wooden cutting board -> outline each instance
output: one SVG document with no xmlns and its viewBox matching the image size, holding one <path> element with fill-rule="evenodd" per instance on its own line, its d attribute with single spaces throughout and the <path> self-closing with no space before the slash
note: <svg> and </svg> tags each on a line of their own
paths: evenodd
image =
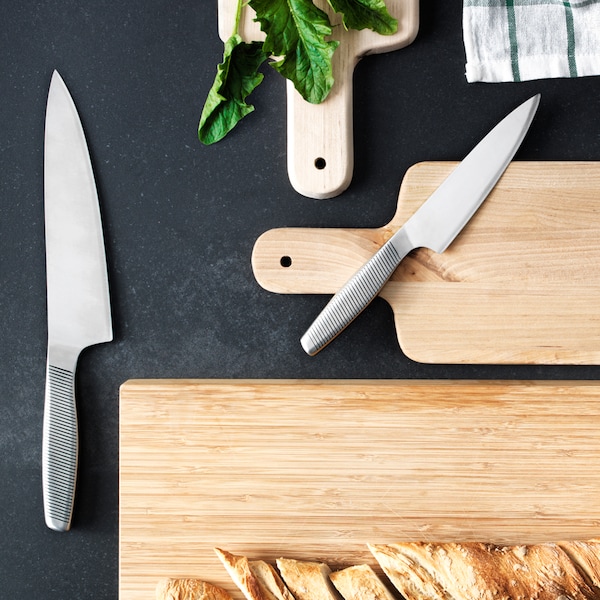
<svg viewBox="0 0 600 600">
<path fill-rule="evenodd" d="M 406 355 L 420 363 L 449 363 L 600 364 L 600 162 L 514 162 L 510 166 L 484 204 L 445 253 L 439 254 L 420 248 L 404 260 L 380 295 L 392 306 L 399 344 Z M 334 294 L 416 210 L 451 171 L 457 163 L 420 163 L 409 169 L 402 182 L 396 214 L 388 224 L 378 229 L 285 228 L 268 231 L 256 241 L 251 262 L 257 282 L 267 290 L 279 293 Z M 317 315 L 297 315 L 299 338 Z"/>
<path fill-rule="evenodd" d="M 279 556 L 326 561 L 333 567 L 372 561 L 365 543 L 407 540 L 481 540 L 502 543 L 526 543 L 598 537 L 600 528 L 600 382 L 400 381 L 133 380 L 122 385 L 120 411 L 120 600 L 152 599 L 155 585 L 163 577 L 199 577 L 227 588 L 237 600 L 242 600 L 212 550 L 215 546 L 271 562 Z"/>
<path fill-rule="evenodd" d="M 288 145 L 287 163 L 290 182 L 296 191 L 310 198 L 330 198 L 338 195 L 348 187 L 352 178 L 354 158 L 353 141 L 352 89 L 354 68 L 360 59 L 369 54 L 389 52 L 409 45 L 417 36 L 419 21 L 419 0 L 386 0 L 385 4 L 390 14 L 398 20 L 398 29 L 395 34 L 387 36 L 368 31 L 345 30 L 339 14 L 335 14 L 326 0 L 315 0 L 315 4 L 328 14 L 334 29 L 332 39 L 338 40 L 340 44 L 333 56 L 332 66 L 335 83 L 327 99 L 321 104 L 310 104 L 304 100 L 291 83 L 287 82 L 287 123 Z M 224 42 L 232 33 L 236 17 L 237 0 L 219 0 L 219 35 Z M 264 39 L 259 24 L 254 21 L 255 13 L 249 6 L 244 6 L 239 34 L 247 41 Z"/>
</svg>

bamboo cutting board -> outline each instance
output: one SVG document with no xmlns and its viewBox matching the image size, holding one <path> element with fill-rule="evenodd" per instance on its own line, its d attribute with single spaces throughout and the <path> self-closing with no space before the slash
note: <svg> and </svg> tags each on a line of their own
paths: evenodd
<svg viewBox="0 0 600 600">
<path fill-rule="evenodd" d="M 238 600 L 242 600 L 213 551 L 214 546 L 271 562 L 278 557 L 327 561 L 332 567 L 368 562 L 373 565 L 365 543 L 418 540 L 445 541 L 481 540 L 502 543 L 528 543 L 598 537 L 600 526 L 600 384 L 596 382 L 398 381 L 133 380 L 122 385 L 120 411 L 120 600 L 152 599 L 156 583 L 163 577 L 199 577 L 226 588 Z"/>
<path fill-rule="evenodd" d="M 335 83 L 328 97 L 322 104 L 311 104 L 304 100 L 291 83 L 287 81 L 287 131 L 288 143 L 287 166 L 291 184 L 299 193 L 312 198 L 330 198 L 341 194 L 348 186 L 352 178 L 354 160 L 352 103 L 353 99 L 353 72 L 359 60 L 366 55 L 393 51 L 409 45 L 417 35 L 419 23 L 419 0 L 385 0 L 388 11 L 398 22 L 398 31 L 391 35 L 381 35 L 369 30 L 345 30 L 339 14 L 335 14 L 326 0 L 315 0 L 315 5 L 327 13 L 334 30 L 332 38 L 341 43 L 333 55 L 332 66 Z M 224 42 L 233 32 L 238 0 L 219 0 L 219 35 Z M 245 4 L 241 18 L 240 34 L 245 41 L 264 39 L 259 24 L 254 21 L 255 12 Z"/>
<path fill-rule="evenodd" d="M 405 259 L 380 294 L 393 307 L 397 337 L 404 353 L 415 361 L 429 363 L 600 364 L 600 162 L 513 162 L 490 195 L 448 250 L 440 255 L 421 248 Z M 279 293 L 334 294 L 418 208 L 451 171 L 457 163 L 420 163 L 409 169 L 401 185 L 396 216 L 386 225 L 377 229 L 284 228 L 268 231 L 256 241 L 251 262 L 257 282 L 267 290 Z M 297 316 L 299 338 L 317 314 Z"/>
</svg>

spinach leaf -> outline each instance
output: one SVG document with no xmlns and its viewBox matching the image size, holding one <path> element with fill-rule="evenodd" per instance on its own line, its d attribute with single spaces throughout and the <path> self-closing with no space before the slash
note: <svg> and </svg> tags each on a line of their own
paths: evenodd
<svg viewBox="0 0 600 600">
<path fill-rule="evenodd" d="M 245 116 L 254 110 L 254 106 L 246 103 L 246 98 L 261 82 L 264 76 L 258 70 L 262 63 L 267 60 L 268 56 L 260 42 L 245 43 L 237 33 L 231 36 L 225 44 L 223 58 L 223 62 L 218 65 L 214 82 L 209 92 L 202 112 L 198 129 L 198 136 L 201 142 L 208 145 L 221 140 Z"/>
<path fill-rule="evenodd" d="M 390 35 L 396 32 L 398 28 L 398 22 L 388 12 L 384 0 L 328 0 L 334 11 L 343 14 L 343 22 L 346 29 L 352 29 L 361 30 L 367 28 L 383 35 Z"/>
<path fill-rule="evenodd" d="M 327 14 L 317 7 L 312 0 L 248 0 L 266 37 L 264 42 L 244 42 L 239 34 L 239 24 L 245 0 L 238 0 L 234 32 L 224 46 L 223 62 L 218 65 L 215 79 L 206 99 L 198 128 L 198 138 L 205 144 L 215 143 L 227 135 L 242 118 L 253 111 L 254 107 L 246 102 L 246 98 L 263 81 L 263 76 L 259 71 L 260 66 L 272 56 L 277 57 L 271 64 L 278 72 L 291 81 L 305 100 L 312 103 L 320 103 L 326 99 L 334 83 L 332 64 L 332 56 L 340 42 L 325 39 L 332 34 L 332 27 Z M 342 14 L 344 26 L 348 29 L 370 29 L 381 34 L 388 35 L 397 32 L 398 23 L 387 11 L 384 0 L 327 0 L 333 10 Z"/>
<path fill-rule="evenodd" d="M 262 30 L 266 35 L 263 47 L 265 51 L 276 57 L 281 57 L 270 65 L 293 83 L 295 87 L 305 100 L 312 103 L 320 103 L 327 97 L 334 82 L 331 61 L 334 52 L 340 42 L 324 40 L 333 32 L 327 14 L 314 5 L 313 0 L 249 0 L 249 4 L 255 11 Z"/>
</svg>

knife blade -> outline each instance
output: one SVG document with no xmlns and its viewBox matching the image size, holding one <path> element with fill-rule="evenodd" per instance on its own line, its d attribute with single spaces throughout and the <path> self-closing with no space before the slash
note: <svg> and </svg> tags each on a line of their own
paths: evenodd
<svg viewBox="0 0 600 600">
<path fill-rule="evenodd" d="M 59 531 L 70 530 L 78 461 L 78 431 L 75 394 L 75 372 L 80 352 L 88 346 L 113 340 L 105 250 L 97 192 L 86 140 L 76 107 L 66 86 L 58 72 L 54 70 L 49 89 L 46 111 L 44 149 L 44 198 L 46 253 L 48 336 L 42 449 L 42 476 L 45 522 L 49 528 Z"/>
<path fill-rule="evenodd" d="M 494 187 L 523 141 L 539 105 L 541 95 L 537 94 L 517 107 L 488 133 L 410 218 L 346 284 L 335 294 L 302 337 L 301 346 L 312 357 L 329 343 L 363 311 L 378 294 L 405 256 L 414 249 L 424 247 L 440 253 L 446 249 L 465 226 Z"/>
</svg>

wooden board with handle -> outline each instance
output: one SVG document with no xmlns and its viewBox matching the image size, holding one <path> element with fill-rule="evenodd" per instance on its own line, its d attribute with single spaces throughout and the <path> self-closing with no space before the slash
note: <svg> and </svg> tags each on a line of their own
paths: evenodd
<svg viewBox="0 0 600 600">
<path fill-rule="evenodd" d="M 346 189 L 352 178 L 354 158 L 353 141 L 352 89 L 354 68 L 360 59 L 366 55 L 393 51 L 409 45 L 417 36 L 419 21 L 419 9 L 418 0 L 386 0 L 387 11 L 398 20 L 398 31 L 391 35 L 381 35 L 369 30 L 345 30 L 339 14 L 334 13 L 326 0 L 316 0 L 315 4 L 327 13 L 334 28 L 332 39 L 339 40 L 340 44 L 333 56 L 333 74 L 335 83 L 330 94 L 322 104 L 311 104 L 304 100 L 291 83 L 287 81 L 287 92 L 288 174 L 293 187 L 299 193 L 312 198 L 330 198 L 338 195 Z M 238 0 L 219 0 L 219 35 L 225 41 L 233 31 Z M 264 39 L 259 24 L 254 21 L 255 14 L 249 6 L 244 6 L 240 29 L 241 37 L 247 41 Z"/>
<path fill-rule="evenodd" d="M 213 551 L 214 546 L 268 561 L 281 557 L 326 561 L 333 567 L 373 561 L 365 544 L 415 540 L 523 543 L 596 538 L 600 529 L 600 383 L 594 382 L 414 381 L 256 380 L 132 380 L 122 385 L 120 397 L 120 497 L 119 600 L 152 599 L 155 585 L 163 577 L 198 577 L 227 588 L 237 600 L 241 598 Z"/>
<path fill-rule="evenodd" d="M 407 256 L 380 294 L 392 306 L 398 339 L 403 352 L 417 362 L 431 363 L 600 364 L 600 162 L 514 162 L 454 243 L 441 255 L 421 248 Z M 253 251 L 252 264 L 256 280 L 267 290 L 278 293 L 333 294 L 393 235 L 453 169 L 456 162 L 420 163 L 408 170 L 401 185 L 397 213 L 387 225 L 376 229 L 281 228 L 268 231 L 257 240 Z M 299 337 L 317 315 L 297 315 Z"/>
</svg>

